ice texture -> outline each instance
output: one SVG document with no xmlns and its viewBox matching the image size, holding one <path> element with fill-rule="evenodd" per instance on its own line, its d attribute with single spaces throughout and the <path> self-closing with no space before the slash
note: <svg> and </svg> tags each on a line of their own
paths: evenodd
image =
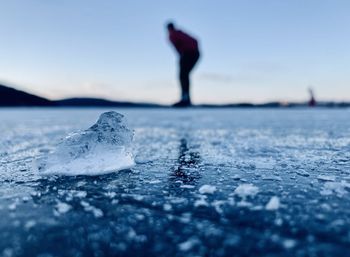
<svg viewBox="0 0 350 257">
<path fill-rule="evenodd" d="M 350 210 L 350 109 L 340 109 L 312 108 L 308 109 L 286 108 L 241 109 L 237 108 L 189 108 L 185 110 L 162 108 L 120 108 L 135 132 L 131 150 L 137 161 L 131 172 L 117 172 L 101 176 L 38 176 L 31 167 L 33 159 L 47 155 L 68 133 L 89 128 L 103 111 L 99 108 L 18 108 L 14 109 L 0 108 L 1 127 L 0 148 L 0 256 L 83 256 L 91 252 L 101 256 L 171 256 L 293 256 L 297 257 L 314 256 L 332 257 L 345 255 L 349 252 Z M 199 189 L 204 185 L 216 186 L 214 194 L 200 194 Z M 279 209 L 267 210 L 278 205 L 275 197 L 279 197 Z"/>
<path fill-rule="evenodd" d="M 128 127 L 122 114 L 112 111 L 101 114 L 97 122 L 87 130 L 76 132 L 68 136 L 58 145 L 54 151 L 36 161 L 36 166 L 40 174 L 45 175 L 97 175 L 109 173 L 124 169 L 131 168 L 134 164 L 134 160 L 130 148 L 133 137 L 133 133 Z"/>
</svg>

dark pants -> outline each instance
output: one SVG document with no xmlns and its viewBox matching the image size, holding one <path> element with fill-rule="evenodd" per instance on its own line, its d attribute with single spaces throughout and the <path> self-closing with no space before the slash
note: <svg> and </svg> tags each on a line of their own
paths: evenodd
<svg viewBox="0 0 350 257">
<path fill-rule="evenodd" d="M 200 56 L 199 51 L 195 51 L 193 52 L 187 52 L 181 55 L 180 60 L 180 75 L 179 73 L 181 87 L 182 91 L 182 101 L 188 102 L 189 103 L 191 102 L 190 97 L 190 81 L 189 76 L 191 71 L 197 62 Z"/>
</svg>

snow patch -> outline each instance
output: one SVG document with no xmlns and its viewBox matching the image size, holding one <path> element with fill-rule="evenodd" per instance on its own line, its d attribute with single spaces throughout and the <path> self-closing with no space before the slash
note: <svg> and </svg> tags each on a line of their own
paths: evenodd
<svg viewBox="0 0 350 257">
<path fill-rule="evenodd" d="M 195 201 L 194 204 L 195 207 L 206 206 L 208 206 L 209 205 L 207 201 L 205 200 L 206 198 L 206 196 L 201 196 L 201 198 Z"/>
<path fill-rule="evenodd" d="M 161 180 L 155 179 L 157 180 L 152 180 L 147 183 L 151 184 L 156 184 L 161 183 Z"/>
<path fill-rule="evenodd" d="M 163 205 L 163 210 L 166 211 L 171 211 L 172 209 L 172 205 L 171 205 L 167 203 Z"/>
<path fill-rule="evenodd" d="M 335 181 L 335 176 L 331 176 L 321 175 L 317 177 L 318 180 L 325 181 Z"/>
<path fill-rule="evenodd" d="M 10 211 L 15 211 L 17 207 L 17 204 L 15 203 L 13 203 L 9 205 L 8 208 Z"/>
<path fill-rule="evenodd" d="M 199 240 L 196 238 L 191 238 L 186 241 L 179 244 L 178 246 L 181 251 L 188 251 L 192 249 L 193 247 L 199 243 Z"/>
<path fill-rule="evenodd" d="M 212 194 L 216 191 L 216 187 L 211 185 L 204 185 L 200 187 L 199 192 L 201 194 Z"/>
<path fill-rule="evenodd" d="M 259 192 L 259 188 L 255 186 L 252 184 L 241 184 L 234 190 L 234 194 L 240 196 L 242 198 L 253 197 Z"/>
<path fill-rule="evenodd" d="M 266 210 L 273 211 L 279 209 L 280 205 L 280 201 L 278 197 L 277 196 L 273 196 L 266 205 L 265 208 Z"/>
<path fill-rule="evenodd" d="M 81 201 L 80 203 L 83 207 L 85 211 L 90 212 L 94 215 L 95 218 L 98 218 L 103 217 L 104 214 L 102 210 L 91 205 L 87 202 L 85 201 Z"/>
<path fill-rule="evenodd" d="M 30 220 L 26 222 L 24 226 L 25 229 L 28 230 L 35 226 L 37 224 L 35 220 Z"/>
<path fill-rule="evenodd" d="M 338 182 L 325 182 L 323 190 L 319 193 L 322 195 L 331 195 L 334 193 L 338 196 L 340 197 L 346 194 L 350 188 L 350 183 L 347 182 L 343 180 L 344 181 Z"/>
<path fill-rule="evenodd" d="M 221 207 L 222 206 L 225 204 L 225 201 L 220 200 L 216 200 L 210 205 L 214 206 L 215 210 L 220 214 L 224 212 L 223 211 Z"/>
<path fill-rule="evenodd" d="M 196 186 L 191 185 L 181 185 L 180 188 L 192 189 Z"/>
<path fill-rule="evenodd" d="M 253 204 L 244 200 L 243 200 L 239 202 L 237 202 L 237 206 L 240 207 L 251 207 L 252 205 Z"/>
<path fill-rule="evenodd" d="M 297 242 L 295 240 L 291 239 L 285 239 L 282 244 L 285 249 L 290 249 L 295 247 Z"/>
<path fill-rule="evenodd" d="M 66 203 L 62 202 L 58 202 L 55 207 L 56 207 L 56 212 L 57 210 L 58 214 L 62 214 L 66 213 L 72 209 L 72 206 Z"/>
</svg>

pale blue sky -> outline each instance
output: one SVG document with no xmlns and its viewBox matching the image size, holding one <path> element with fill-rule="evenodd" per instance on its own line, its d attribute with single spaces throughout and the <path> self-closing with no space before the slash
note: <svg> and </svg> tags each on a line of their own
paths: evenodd
<svg viewBox="0 0 350 257">
<path fill-rule="evenodd" d="M 170 19 L 175 21 L 180 28 L 199 38 L 202 51 L 202 58 L 192 77 L 193 86 L 192 90 L 194 103 L 258 102 L 280 100 L 302 101 L 308 98 L 307 89 L 310 85 L 315 89 L 316 97 L 322 100 L 350 100 L 350 1 L 344 0 L 217 0 L 178 0 L 174 1 L 134 0 L 123 1 L 83 0 L 1 0 L 0 5 L 1 14 L 0 31 L 0 81 L 54 99 L 75 96 L 93 96 L 124 100 L 171 103 L 177 100 L 179 92 L 177 77 L 177 56 L 168 43 L 164 23 Z"/>
</svg>

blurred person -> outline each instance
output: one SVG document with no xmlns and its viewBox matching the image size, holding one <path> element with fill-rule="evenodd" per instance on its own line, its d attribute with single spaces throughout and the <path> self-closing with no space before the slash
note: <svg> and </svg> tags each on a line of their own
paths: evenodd
<svg viewBox="0 0 350 257">
<path fill-rule="evenodd" d="M 168 31 L 169 40 L 179 54 L 179 77 L 181 88 L 181 100 L 172 106 L 179 107 L 185 107 L 191 105 L 190 89 L 190 73 L 199 59 L 200 55 L 198 47 L 198 42 L 195 38 L 180 30 L 176 28 L 172 22 L 168 22 L 166 26 Z"/>
<path fill-rule="evenodd" d="M 310 99 L 308 103 L 309 106 L 312 107 L 316 106 L 316 100 L 314 96 L 314 93 L 312 88 L 309 88 Z"/>
</svg>

